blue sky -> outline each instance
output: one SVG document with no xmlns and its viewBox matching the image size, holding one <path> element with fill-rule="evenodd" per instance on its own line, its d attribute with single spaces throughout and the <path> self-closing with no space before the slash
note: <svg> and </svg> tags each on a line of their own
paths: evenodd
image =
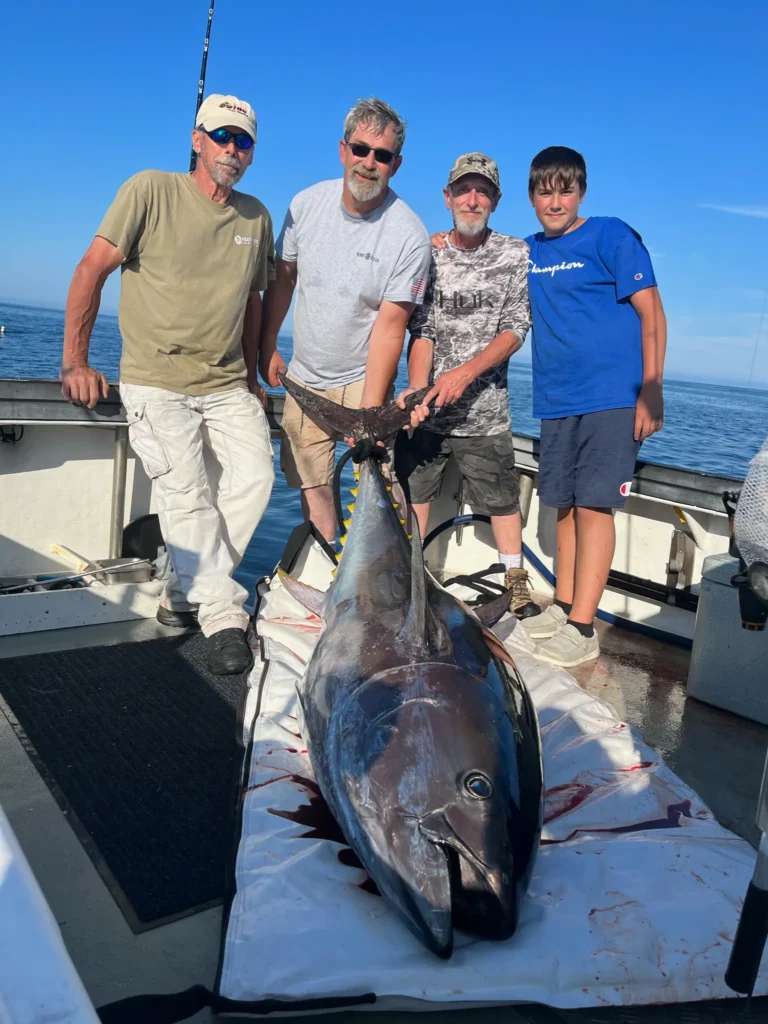
<svg viewBox="0 0 768 1024">
<path fill-rule="evenodd" d="M 433 230 L 446 225 L 441 190 L 453 159 L 461 152 L 481 149 L 499 162 L 504 196 L 492 224 L 501 231 L 524 236 L 537 227 L 525 194 L 530 157 L 549 144 L 578 148 L 587 158 L 590 189 L 582 212 L 623 217 L 641 233 L 652 254 L 671 329 L 667 367 L 675 376 L 746 383 L 759 336 L 752 383 L 768 387 L 768 183 L 768 90 L 765 73 L 768 4 L 746 0 L 738 5 L 647 0 L 642 4 L 584 1 L 566 6 L 496 2 L 425 5 L 398 2 L 357 9 L 346 2 L 277 4 L 217 0 L 205 91 L 230 92 L 252 101 L 260 121 L 254 164 L 242 184 L 267 204 L 278 229 L 291 196 L 302 187 L 339 173 L 337 144 L 345 111 L 360 96 L 379 94 L 408 119 L 408 137 L 395 188 Z M 122 5 L 82 0 L 75 6 L 33 1 L 6 9 L 0 79 L 4 145 L 0 173 L 0 298 L 62 307 L 72 272 L 121 181 L 145 167 L 185 171 L 208 0 L 136 0 Z M 117 308 L 117 279 L 105 289 L 104 309 Z"/>
</svg>

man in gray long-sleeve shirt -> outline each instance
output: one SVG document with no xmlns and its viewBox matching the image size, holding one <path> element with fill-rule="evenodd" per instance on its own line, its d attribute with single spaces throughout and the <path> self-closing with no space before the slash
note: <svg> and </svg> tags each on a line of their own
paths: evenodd
<svg viewBox="0 0 768 1024">
<path fill-rule="evenodd" d="M 520 239 L 494 232 L 486 226 L 501 197 L 498 169 L 494 161 L 478 152 L 459 157 L 452 168 L 444 194 L 447 208 L 453 213 L 454 226 L 441 248 L 435 248 L 425 301 L 410 318 L 409 389 L 400 396 L 432 384 L 424 404 L 412 414 L 413 437 L 399 436 L 396 448 L 396 475 L 407 489 L 422 537 L 427 534 L 431 500 L 437 495 L 446 461 L 453 453 L 463 478 L 469 502 L 475 512 L 489 515 L 508 587 L 512 590 L 511 608 L 520 619 L 540 612 L 530 595 L 527 574 L 522 565 L 522 526 L 519 501 L 519 475 L 516 468 L 507 389 L 508 358 L 522 346 L 530 324 L 527 284 L 528 245 Z M 435 398 L 435 407 L 431 414 L 426 404 Z"/>
</svg>

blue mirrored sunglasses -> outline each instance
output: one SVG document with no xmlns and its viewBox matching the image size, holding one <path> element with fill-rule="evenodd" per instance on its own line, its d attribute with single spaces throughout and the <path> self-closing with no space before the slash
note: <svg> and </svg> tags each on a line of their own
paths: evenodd
<svg viewBox="0 0 768 1024">
<path fill-rule="evenodd" d="M 217 144 L 225 146 L 233 139 L 237 148 L 241 150 L 248 150 L 252 148 L 254 144 L 254 140 L 246 133 L 233 133 L 225 128 L 220 128 L 210 131 L 201 128 L 202 131 Z"/>
</svg>

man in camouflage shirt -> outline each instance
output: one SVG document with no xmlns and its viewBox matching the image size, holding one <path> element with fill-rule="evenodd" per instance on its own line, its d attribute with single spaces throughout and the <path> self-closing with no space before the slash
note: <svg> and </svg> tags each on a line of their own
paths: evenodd
<svg viewBox="0 0 768 1024">
<path fill-rule="evenodd" d="M 452 213 L 454 225 L 442 248 L 435 248 L 424 305 L 415 310 L 409 322 L 409 387 L 398 399 L 402 406 L 406 394 L 431 384 L 431 391 L 412 416 L 413 435 L 409 438 L 403 433 L 396 445 L 396 474 L 409 495 L 422 538 L 427 531 L 431 502 L 438 492 L 447 459 L 452 452 L 463 478 L 466 497 L 475 512 L 489 515 L 505 575 L 505 583 L 512 591 L 511 608 L 520 619 L 539 613 L 540 609 L 532 600 L 522 562 L 522 525 L 519 502 L 519 474 L 516 468 L 508 400 L 507 375 L 509 357 L 521 347 L 531 323 L 526 283 L 529 248 L 523 240 L 494 232 L 486 225 L 501 196 L 497 163 L 479 152 L 460 156 L 452 167 L 444 193 L 446 206 Z M 426 408 L 434 398 L 434 409 Z"/>
</svg>

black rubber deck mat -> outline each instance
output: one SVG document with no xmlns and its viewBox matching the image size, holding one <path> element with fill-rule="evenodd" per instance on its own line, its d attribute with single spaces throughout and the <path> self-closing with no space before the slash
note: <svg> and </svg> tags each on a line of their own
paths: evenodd
<svg viewBox="0 0 768 1024">
<path fill-rule="evenodd" d="M 205 667 L 205 639 L 198 633 L 151 640 L 0 660 L 0 693 L 6 714 L 135 933 L 219 903 L 225 889 L 225 863 L 229 844 L 237 704 L 241 689 L 241 677 L 216 677 Z"/>
</svg>

